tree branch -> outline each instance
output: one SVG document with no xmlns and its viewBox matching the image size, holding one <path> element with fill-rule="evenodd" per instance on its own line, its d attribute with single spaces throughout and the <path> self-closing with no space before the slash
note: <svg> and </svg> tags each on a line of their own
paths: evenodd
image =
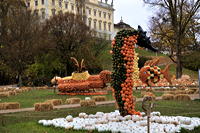
<svg viewBox="0 0 200 133">
<path fill-rule="evenodd" d="M 189 16 L 186 17 L 186 19 L 185 24 L 184 22 L 181 30 L 182 33 L 185 31 L 186 27 L 191 19 L 200 7 L 200 0 L 198 0 L 194 5 L 191 10 L 190 10 L 188 14 Z"/>
<path fill-rule="evenodd" d="M 174 63 L 176 63 L 178 62 L 174 59 L 172 54 L 168 56 Z"/>
</svg>

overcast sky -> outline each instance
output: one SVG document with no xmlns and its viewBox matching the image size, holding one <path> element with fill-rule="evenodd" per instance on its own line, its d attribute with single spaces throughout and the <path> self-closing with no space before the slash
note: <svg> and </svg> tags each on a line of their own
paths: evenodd
<svg viewBox="0 0 200 133">
<path fill-rule="evenodd" d="M 114 22 L 117 23 L 120 21 L 122 15 L 122 17 L 124 22 L 132 26 L 132 27 L 137 29 L 137 26 L 140 25 L 142 26 L 144 30 L 148 30 L 148 23 L 149 19 L 153 14 L 153 10 L 149 6 L 144 4 L 143 1 L 144 0 L 114 0 L 114 6 L 115 10 L 114 15 Z M 110 2 L 112 0 L 108 1 Z"/>
</svg>

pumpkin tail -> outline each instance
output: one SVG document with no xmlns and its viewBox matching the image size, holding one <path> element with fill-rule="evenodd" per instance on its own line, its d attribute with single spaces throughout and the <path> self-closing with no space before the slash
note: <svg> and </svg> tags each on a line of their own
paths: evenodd
<svg viewBox="0 0 200 133">
<path fill-rule="evenodd" d="M 168 65 L 164 68 L 165 69 L 161 71 L 165 79 L 171 84 L 172 84 L 171 79 L 171 74 L 170 76 L 169 71 L 170 65 Z"/>
</svg>

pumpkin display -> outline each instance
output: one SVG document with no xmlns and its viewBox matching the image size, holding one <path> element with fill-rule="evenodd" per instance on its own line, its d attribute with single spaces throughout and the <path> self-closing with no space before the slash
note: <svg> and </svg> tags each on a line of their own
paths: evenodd
<svg viewBox="0 0 200 133">
<path fill-rule="evenodd" d="M 135 53 L 134 56 L 134 62 L 133 69 L 134 71 L 132 76 L 134 81 L 134 86 L 139 86 L 140 81 L 139 77 L 139 73 L 138 60 L 139 60 L 138 53 L 134 52 Z"/>
<path fill-rule="evenodd" d="M 109 83 L 111 80 L 111 72 L 107 70 L 102 70 L 99 75 L 90 75 L 84 72 L 80 73 L 80 76 L 77 72 L 75 78 L 76 79 L 64 79 L 60 78 L 57 83 L 58 83 L 58 89 L 60 93 L 58 94 L 62 95 L 66 94 L 67 95 L 88 95 L 107 94 L 104 92 L 95 92 L 95 89 L 104 88 L 106 87 L 106 83 Z M 87 77 L 86 79 L 84 76 L 84 74 Z"/>
<path fill-rule="evenodd" d="M 111 80 L 111 72 L 107 70 L 105 70 L 101 71 L 99 75 L 90 75 L 88 71 L 85 70 L 84 58 L 80 61 L 82 62 L 78 62 L 78 61 L 75 57 L 71 57 L 72 61 L 73 61 L 75 66 L 76 66 L 76 71 L 72 73 L 72 75 L 64 78 L 56 77 L 51 80 L 51 82 L 55 84 L 57 83 L 58 85 L 59 94 L 62 95 L 99 95 L 108 94 L 105 92 L 95 92 L 95 89 L 105 88 L 106 87 L 106 83 L 109 83 Z"/>
<path fill-rule="evenodd" d="M 120 31 L 118 34 L 115 39 L 115 40 L 112 41 L 112 47 L 113 55 L 112 53 L 113 61 L 113 69 L 114 71 L 112 75 L 112 80 L 113 78 L 112 84 L 114 91 L 115 98 L 117 102 L 119 109 L 120 112 L 122 116 L 129 114 L 140 114 L 140 113 L 135 111 L 134 106 L 135 108 L 135 101 L 136 103 L 134 96 L 132 95 L 133 91 L 133 80 L 132 75 L 134 71 L 133 68 L 134 62 L 134 49 L 135 45 L 137 42 L 137 37 L 138 37 L 136 33 L 132 35 L 129 36 L 129 35 L 131 31 L 123 31 L 124 36 L 120 36 Z"/>
<path fill-rule="evenodd" d="M 97 114 L 87 114 L 83 112 L 79 113 L 78 117 L 74 117 L 70 115 L 69 115 L 65 118 L 55 118 L 51 120 L 39 120 L 38 123 L 44 126 L 51 126 L 65 129 L 66 131 L 67 132 L 72 130 L 79 130 L 78 133 L 81 130 L 85 132 L 98 132 L 127 133 L 147 133 L 147 128 L 144 126 L 147 126 L 147 118 L 148 117 L 144 116 L 139 117 L 138 115 L 133 115 L 121 116 L 118 110 L 116 110 L 116 111 L 108 113 L 98 112 L 95 113 Z M 182 128 L 190 130 L 192 130 L 196 127 L 200 126 L 200 118 L 196 117 L 171 116 L 164 116 L 159 112 L 152 112 L 151 115 L 151 133 L 171 133 L 180 132 Z"/>
<path fill-rule="evenodd" d="M 137 55 L 135 55 L 135 44 L 139 45 L 140 47 L 144 47 L 149 49 L 153 51 L 157 51 L 151 45 L 151 43 L 149 39 L 150 38 L 146 36 L 146 32 L 144 32 L 140 26 L 138 26 L 138 30 L 123 30 L 118 32 L 111 44 L 112 49 L 113 50 L 109 52 L 112 54 L 113 67 L 112 80 L 111 84 L 114 90 L 114 96 L 116 100 L 117 106 L 121 115 L 124 116 L 130 114 L 140 115 L 140 112 L 135 111 L 135 103 L 136 101 L 133 95 L 133 85 L 134 87 L 133 73 L 135 72 L 134 67 L 134 65 L 137 65 L 134 61 Z"/>
<path fill-rule="evenodd" d="M 155 86 L 155 84 L 159 82 L 161 78 L 165 78 L 170 84 L 172 84 L 171 77 L 169 73 L 169 71 L 170 65 L 168 65 L 162 70 L 157 66 L 156 66 L 159 62 L 159 57 L 158 59 L 154 59 L 146 62 L 144 67 L 142 67 L 140 71 L 139 76 L 142 82 L 148 85 L 149 86 Z"/>
</svg>

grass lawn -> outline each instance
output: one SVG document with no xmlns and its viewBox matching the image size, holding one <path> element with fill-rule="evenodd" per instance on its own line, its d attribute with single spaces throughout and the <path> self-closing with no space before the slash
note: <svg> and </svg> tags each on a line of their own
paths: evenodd
<svg viewBox="0 0 200 133">
<path fill-rule="evenodd" d="M 85 97 L 90 97 L 88 96 L 83 96 L 79 95 L 75 96 L 62 95 L 58 95 L 53 92 L 53 90 L 32 90 L 28 92 L 21 93 L 15 96 L 11 96 L 7 98 L 1 98 L 1 100 L 0 102 L 19 102 L 21 104 L 21 108 L 33 107 L 34 103 L 41 102 L 43 102 L 49 99 L 62 99 L 63 101 L 64 102 L 67 98 L 78 97 L 82 99 L 85 99 Z M 113 100 L 112 92 L 109 91 L 107 95 L 103 95 L 106 96 L 108 100 Z M 139 91 L 134 91 L 133 94 L 138 98 L 142 97 L 141 96 L 141 92 Z M 155 92 L 156 97 L 157 96 L 160 96 L 164 93 L 160 92 Z"/>
<path fill-rule="evenodd" d="M 145 50 L 144 50 L 136 48 L 136 52 L 141 56 L 167 56 L 161 53 L 158 53 L 154 52 L 147 50 L 149 51 Z"/>
<path fill-rule="evenodd" d="M 193 71 L 185 68 L 183 68 L 183 74 L 189 75 L 190 77 L 194 79 L 198 79 L 198 72 L 197 71 Z M 170 74 L 175 75 L 176 75 L 176 68 L 175 64 L 172 64 L 170 67 Z M 165 66 L 162 66 L 159 68 L 164 69 Z"/>
<path fill-rule="evenodd" d="M 0 132 L 5 133 L 56 133 L 60 133 L 64 132 L 71 133 L 77 133 L 86 132 L 84 131 L 79 131 L 67 130 L 58 128 L 50 127 L 44 127 L 38 124 L 37 123 L 38 120 L 43 119 L 50 119 L 62 117 L 65 117 L 70 114 L 74 116 L 76 116 L 81 112 L 85 112 L 89 114 L 94 114 L 99 111 L 104 112 L 110 112 L 115 110 L 114 104 L 109 104 L 111 105 L 105 105 L 94 107 L 82 107 L 78 108 L 64 109 L 56 110 L 48 112 L 25 112 L 9 114 L 0 115 Z M 200 117 L 200 101 L 196 100 L 198 101 L 181 102 L 175 101 L 156 101 L 154 111 L 160 111 L 162 115 L 168 115 L 179 116 L 177 115 L 195 117 Z M 188 132 L 190 131 L 182 130 L 182 132 L 180 133 L 199 133 L 200 131 L 200 126 L 193 131 Z M 138 110 L 142 111 L 141 106 L 141 102 L 136 103 L 136 110 Z"/>
</svg>

